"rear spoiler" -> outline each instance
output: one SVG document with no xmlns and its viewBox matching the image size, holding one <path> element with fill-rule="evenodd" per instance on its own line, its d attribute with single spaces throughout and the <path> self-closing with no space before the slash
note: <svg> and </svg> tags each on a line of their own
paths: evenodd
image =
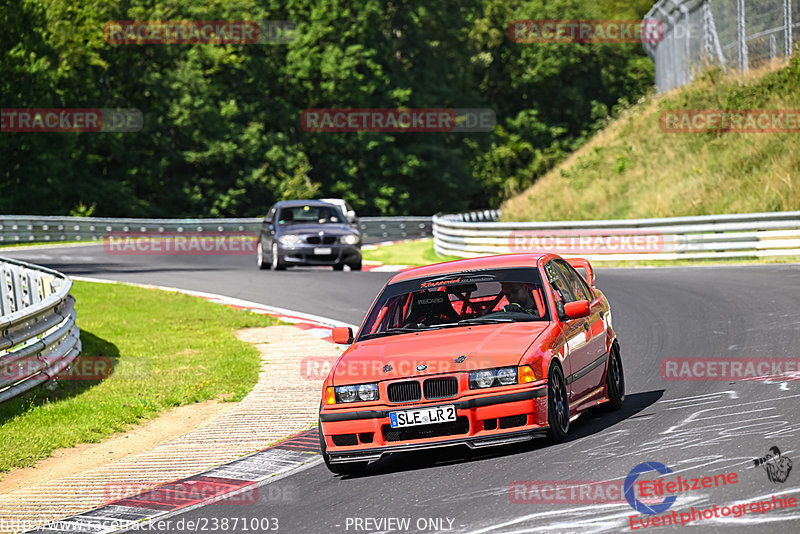
<svg viewBox="0 0 800 534">
<path fill-rule="evenodd" d="M 592 268 L 588 260 L 581 258 L 572 258 L 565 260 L 582 275 L 588 283 L 589 285 L 594 287 L 595 276 Z"/>
</svg>

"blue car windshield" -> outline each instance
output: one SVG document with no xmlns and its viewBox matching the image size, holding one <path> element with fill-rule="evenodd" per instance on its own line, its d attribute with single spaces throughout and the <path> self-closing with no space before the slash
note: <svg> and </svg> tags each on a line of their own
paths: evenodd
<svg viewBox="0 0 800 534">
<path fill-rule="evenodd" d="M 345 220 L 340 211 L 334 206 L 322 206 L 306 205 L 302 206 L 284 207 L 279 210 L 278 217 L 278 224 L 282 225 L 295 224 L 325 224 L 329 223 L 336 224 L 340 224 Z"/>
</svg>

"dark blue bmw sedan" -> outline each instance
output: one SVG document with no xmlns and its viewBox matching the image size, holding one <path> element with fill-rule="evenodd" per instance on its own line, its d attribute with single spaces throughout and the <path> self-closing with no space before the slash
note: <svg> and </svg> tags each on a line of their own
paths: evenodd
<svg viewBox="0 0 800 534">
<path fill-rule="evenodd" d="M 346 264 L 353 270 L 362 270 L 361 237 L 357 229 L 349 225 L 345 216 L 336 205 L 316 200 L 294 200 L 277 202 L 269 211 L 262 224 L 257 245 L 257 261 L 260 269 L 282 270 L 289 266 L 303 266 L 330 265 L 336 270 L 342 270 Z"/>
</svg>

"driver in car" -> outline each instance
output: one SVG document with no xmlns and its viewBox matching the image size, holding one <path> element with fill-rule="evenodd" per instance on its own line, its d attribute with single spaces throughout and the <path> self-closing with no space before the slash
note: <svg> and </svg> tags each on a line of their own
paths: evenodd
<svg viewBox="0 0 800 534">
<path fill-rule="evenodd" d="M 502 291 L 508 300 L 509 304 L 504 307 L 502 311 L 509 312 L 521 312 L 530 314 L 538 317 L 539 315 L 536 305 L 531 294 L 531 288 L 528 284 L 517 282 L 501 282 Z"/>
</svg>

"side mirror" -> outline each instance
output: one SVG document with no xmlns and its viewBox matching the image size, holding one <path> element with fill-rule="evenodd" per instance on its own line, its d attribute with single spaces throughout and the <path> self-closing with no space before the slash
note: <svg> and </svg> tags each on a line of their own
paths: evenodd
<svg viewBox="0 0 800 534">
<path fill-rule="evenodd" d="M 589 316 L 591 313 L 589 300 L 581 300 L 572 302 L 566 303 L 564 307 L 564 314 L 571 319 L 576 319 Z"/>
<path fill-rule="evenodd" d="M 334 343 L 341 344 L 351 344 L 353 341 L 353 330 L 349 327 L 334 327 L 332 330 L 332 338 Z"/>
<path fill-rule="evenodd" d="M 358 219 L 355 214 L 354 212 L 349 212 L 346 217 L 349 224 L 351 225 L 355 225 L 358 223 Z"/>
</svg>

